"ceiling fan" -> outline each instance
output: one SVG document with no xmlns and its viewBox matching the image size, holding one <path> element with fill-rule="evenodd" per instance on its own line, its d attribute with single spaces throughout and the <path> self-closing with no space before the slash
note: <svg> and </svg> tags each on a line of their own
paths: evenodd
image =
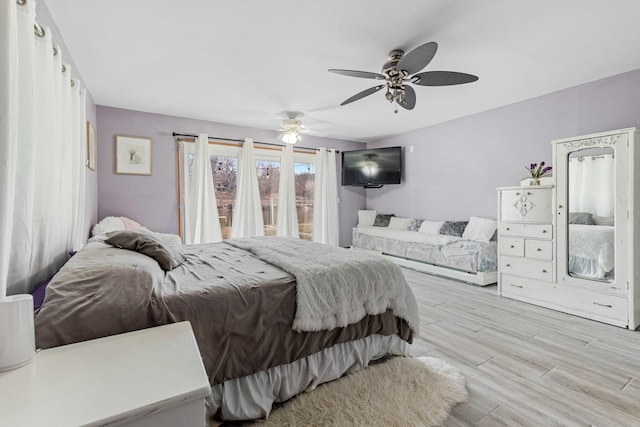
<svg viewBox="0 0 640 427">
<path fill-rule="evenodd" d="M 478 80 L 477 76 L 465 73 L 446 71 L 435 71 L 419 72 L 429 64 L 435 55 L 438 47 L 436 42 L 428 42 L 416 48 L 405 54 L 403 50 L 396 49 L 389 53 L 389 57 L 382 67 L 382 74 L 378 73 L 361 71 L 338 69 L 329 69 L 330 72 L 355 77 L 379 80 L 385 80 L 385 83 L 362 91 L 344 101 L 340 105 L 342 106 L 358 100 L 377 92 L 386 87 L 385 99 L 408 110 L 412 110 L 416 103 L 416 95 L 414 90 L 408 83 L 423 86 L 444 86 L 468 83 Z M 395 113 L 399 112 L 396 107 Z"/>
</svg>

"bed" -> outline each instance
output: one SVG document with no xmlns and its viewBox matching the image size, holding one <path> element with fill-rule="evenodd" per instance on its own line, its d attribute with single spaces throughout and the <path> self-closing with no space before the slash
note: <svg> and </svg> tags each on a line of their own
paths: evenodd
<svg viewBox="0 0 640 427">
<path fill-rule="evenodd" d="M 405 355 L 419 327 L 416 301 L 398 266 L 380 257 L 289 238 L 270 238 L 232 239 L 215 244 L 177 246 L 170 249 L 184 260 L 172 269 L 164 272 L 159 261 L 136 251 L 117 248 L 100 241 L 90 243 L 71 258 L 50 283 L 42 306 L 36 316 L 36 343 L 39 348 L 47 348 L 184 320 L 191 323 L 212 388 L 208 404 L 208 415 L 227 420 L 253 419 L 267 416 L 273 404 L 365 366 L 372 360 L 389 355 Z"/>
<path fill-rule="evenodd" d="M 569 224 L 569 273 L 583 277 L 605 280 L 613 276 L 615 263 L 614 250 L 615 229 L 614 226 L 604 225 L 580 224 Z"/>
</svg>

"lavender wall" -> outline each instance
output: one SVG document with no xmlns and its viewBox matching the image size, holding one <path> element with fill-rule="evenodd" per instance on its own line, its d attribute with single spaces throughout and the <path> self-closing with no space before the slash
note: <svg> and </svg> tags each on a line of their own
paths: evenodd
<svg viewBox="0 0 640 427">
<path fill-rule="evenodd" d="M 72 57 L 62 37 L 60 32 L 51 15 L 44 1 L 41 0 L 36 3 L 36 12 L 37 20 L 41 25 L 45 25 L 51 30 L 52 36 L 52 41 L 61 47 L 63 61 L 71 66 L 72 76 L 80 80 L 83 85 L 81 73 L 76 68 Z M 89 237 L 90 230 L 93 224 L 97 223 L 98 207 L 98 196 L 97 185 L 98 175 L 96 171 L 85 168 L 86 187 L 85 194 L 85 235 Z M 86 117 L 95 127 L 96 123 L 96 105 L 88 89 L 87 88 L 86 109 Z M 99 128 L 97 132 L 99 135 Z"/>
<path fill-rule="evenodd" d="M 98 215 L 100 219 L 112 215 L 129 217 L 156 231 L 171 233 L 178 233 L 177 146 L 171 132 L 192 134 L 203 132 L 216 137 L 243 139 L 248 137 L 258 141 L 272 141 L 278 136 L 278 132 L 163 115 L 108 107 L 97 106 L 98 128 Z M 152 176 L 115 175 L 115 135 L 126 135 L 152 138 Z M 363 209 L 365 205 L 365 189 L 341 187 L 339 193 L 341 201 L 339 210 L 340 220 L 340 245 L 349 245 L 351 240 L 351 228 L 357 223 L 357 209 Z M 364 143 L 322 138 L 305 135 L 300 145 L 307 147 L 320 147 L 335 148 L 340 150 L 364 148 Z"/>
<path fill-rule="evenodd" d="M 403 184 L 367 190 L 367 208 L 402 216 L 432 219 L 467 219 L 471 216 L 497 217 L 496 187 L 516 185 L 528 174 L 524 166 L 534 162 L 544 161 L 551 165 L 552 155 L 550 140 L 640 125 L 640 69 L 630 72 L 571 88 L 532 99 L 368 144 L 367 148 L 404 145 L 404 171 Z"/>
</svg>

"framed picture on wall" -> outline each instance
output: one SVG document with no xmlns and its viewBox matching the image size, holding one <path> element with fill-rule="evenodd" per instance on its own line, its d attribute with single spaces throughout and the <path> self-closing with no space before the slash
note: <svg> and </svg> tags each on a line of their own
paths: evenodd
<svg viewBox="0 0 640 427">
<path fill-rule="evenodd" d="M 90 169 L 94 171 L 96 170 L 97 159 L 96 156 L 96 130 L 89 120 L 87 122 L 87 155 L 86 166 Z"/>
<path fill-rule="evenodd" d="M 147 175 L 152 175 L 152 142 L 151 138 L 137 137 L 132 136 L 116 135 L 116 174 Z"/>
</svg>

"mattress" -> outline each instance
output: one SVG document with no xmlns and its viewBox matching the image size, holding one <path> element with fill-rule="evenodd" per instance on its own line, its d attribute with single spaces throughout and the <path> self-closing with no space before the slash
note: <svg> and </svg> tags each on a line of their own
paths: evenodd
<svg viewBox="0 0 640 427">
<path fill-rule="evenodd" d="M 394 230 L 378 227 L 359 227 L 353 229 L 352 244 L 355 247 L 372 250 L 392 255 L 469 272 L 489 272 L 497 270 L 497 245 L 495 241 L 485 242 L 465 239 L 453 236 L 427 234 L 413 231 Z"/>
</svg>

